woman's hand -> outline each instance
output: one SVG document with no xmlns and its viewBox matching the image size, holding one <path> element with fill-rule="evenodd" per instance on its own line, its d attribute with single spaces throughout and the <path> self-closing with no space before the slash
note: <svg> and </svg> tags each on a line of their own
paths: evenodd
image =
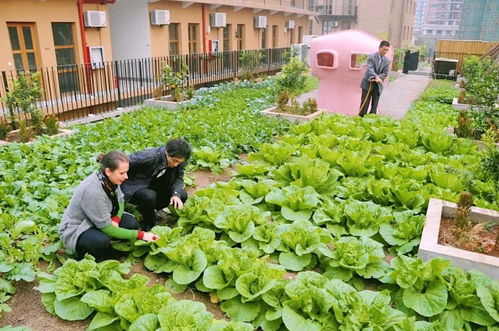
<svg viewBox="0 0 499 331">
<path fill-rule="evenodd" d="M 151 242 L 151 241 L 153 242 L 159 239 L 159 236 L 150 232 L 143 232 L 143 235 L 142 240 Z"/>
</svg>

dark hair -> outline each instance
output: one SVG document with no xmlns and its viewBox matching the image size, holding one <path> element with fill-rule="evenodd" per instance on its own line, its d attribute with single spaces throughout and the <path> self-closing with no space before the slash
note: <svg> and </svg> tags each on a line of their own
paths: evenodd
<svg viewBox="0 0 499 331">
<path fill-rule="evenodd" d="M 183 139 L 172 139 L 166 143 L 166 150 L 169 156 L 174 157 L 179 157 L 183 158 L 186 160 L 190 159 L 191 153 L 191 147 L 188 142 Z"/>
<path fill-rule="evenodd" d="M 101 165 L 101 170 L 104 171 L 108 167 L 111 171 L 115 171 L 118 167 L 120 162 L 129 162 L 129 159 L 127 155 L 119 151 L 112 151 L 105 154 L 101 154 L 97 156 L 96 161 L 100 163 Z"/>
<path fill-rule="evenodd" d="M 384 41 L 381 41 L 379 48 L 383 47 L 385 46 L 390 47 L 390 43 L 388 41 L 382 40 Z"/>
</svg>

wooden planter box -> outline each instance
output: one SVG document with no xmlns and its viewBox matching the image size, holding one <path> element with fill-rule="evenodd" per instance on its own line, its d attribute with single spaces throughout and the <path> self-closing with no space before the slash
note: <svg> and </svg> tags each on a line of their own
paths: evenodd
<svg viewBox="0 0 499 331">
<path fill-rule="evenodd" d="M 72 130 L 59 128 L 59 133 L 54 135 L 48 136 L 51 138 L 58 138 L 71 135 L 75 133 L 76 132 Z M 0 146 L 7 145 L 13 143 L 15 142 L 4 141 L 6 140 L 0 140 Z M 27 145 L 34 144 L 32 143 L 36 142 L 36 138 L 39 136 L 35 136 L 35 140 L 25 143 Z M 16 133 L 20 131 L 18 130 L 14 130 L 10 132 Z"/>
<path fill-rule="evenodd" d="M 292 122 L 297 122 L 301 123 L 304 122 L 311 121 L 319 117 L 324 113 L 328 112 L 324 109 L 320 109 L 317 111 L 311 114 L 305 116 L 303 115 L 297 115 L 279 112 L 275 112 L 276 106 L 269 108 L 262 111 L 261 110 L 262 115 L 267 116 L 282 118 Z"/>
<path fill-rule="evenodd" d="M 181 107 L 185 102 L 186 101 L 176 102 L 170 100 L 172 100 L 172 96 L 165 96 L 158 99 L 153 99 L 155 98 L 145 100 L 143 105 L 149 107 L 157 107 L 166 109 L 171 110 L 177 110 L 181 108 Z"/>
<path fill-rule="evenodd" d="M 438 244 L 438 240 L 440 229 L 441 218 L 454 218 L 457 208 L 457 204 L 446 201 L 432 198 L 430 199 L 426 215 L 426 220 L 418 252 L 418 256 L 426 261 L 436 257 L 445 258 L 451 260 L 454 265 L 465 270 L 475 269 L 480 271 L 492 278 L 497 278 L 499 274 L 499 258 L 492 256 L 473 252 L 453 247 Z M 487 209 L 472 207 L 470 214 L 472 223 L 485 222 L 490 222 L 499 223 L 499 212 Z"/>
<path fill-rule="evenodd" d="M 452 107 L 457 110 L 461 110 L 464 109 L 466 110 L 470 108 L 470 105 L 468 104 L 462 104 L 458 102 L 459 98 L 453 98 Z"/>
</svg>

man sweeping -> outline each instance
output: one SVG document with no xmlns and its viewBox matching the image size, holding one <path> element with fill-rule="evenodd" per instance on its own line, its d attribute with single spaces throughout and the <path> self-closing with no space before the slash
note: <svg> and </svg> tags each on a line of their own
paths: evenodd
<svg viewBox="0 0 499 331">
<path fill-rule="evenodd" d="M 370 55 L 367 62 L 367 69 L 365 73 L 360 86 L 362 90 L 361 104 L 359 111 L 359 116 L 364 116 L 368 111 L 369 106 L 371 103 L 371 109 L 369 113 L 376 114 L 379 99 L 383 89 L 383 85 L 384 81 L 388 75 L 389 70 L 390 60 L 385 56 L 388 52 L 390 48 L 390 45 L 388 41 L 381 41 L 378 52 Z"/>
</svg>

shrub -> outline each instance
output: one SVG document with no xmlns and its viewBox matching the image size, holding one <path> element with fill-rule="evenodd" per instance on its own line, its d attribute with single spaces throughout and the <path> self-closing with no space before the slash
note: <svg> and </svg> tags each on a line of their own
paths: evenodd
<svg viewBox="0 0 499 331">
<path fill-rule="evenodd" d="M 0 125 L 0 140 L 4 140 L 6 138 L 9 131 L 9 129 L 7 125 L 1 124 Z"/>
<path fill-rule="evenodd" d="M 46 129 L 46 133 L 49 135 L 54 135 L 58 133 L 59 129 L 59 123 L 58 118 L 52 115 L 49 115 L 45 117 L 43 122 L 44 122 Z"/>
<path fill-rule="evenodd" d="M 169 65 L 165 63 L 163 67 L 161 76 L 160 80 L 164 87 L 172 90 L 172 100 L 176 102 L 184 101 L 185 88 L 186 82 L 188 75 L 189 71 L 189 67 L 181 60 L 175 65 L 179 68 L 176 70 Z"/>
<path fill-rule="evenodd" d="M 35 134 L 39 135 L 43 133 L 44 129 L 44 125 L 43 121 L 44 115 L 42 111 L 38 109 L 35 110 L 31 112 L 31 124 Z"/>
<path fill-rule="evenodd" d="M 13 83 L 6 95 L 5 100 L 9 114 L 13 129 L 17 128 L 17 113 L 21 112 L 27 114 L 27 113 L 31 114 L 31 117 L 36 116 L 35 112 L 38 110 L 36 106 L 36 101 L 41 95 L 42 91 L 39 80 L 40 73 L 21 72 L 18 77 Z"/>
<path fill-rule="evenodd" d="M 276 82 L 277 87 L 278 91 L 286 91 L 290 94 L 297 95 L 301 93 L 304 89 L 306 85 L 307 75 L 308 70 L 305 65 L 297 57 L 293 57 L 289 62 L 282 67 L 281 74 L 277 77 Z"/>
<path fill-rule="evenodd" d="M 463 68 L 463 72 L 467 80 L 465 87 L 466 98 L 472 105 L 472 114 L 470 115 L 474 121 L 474 125 L 477 135 L 480 136 L 491 127 L 491 123 L 495 127 L 499 127 L 499 111 L 496 105 L 499 92 L 499 64 L 493 61 L 490 57 L 481 58 L 474 56 L 465 58 L 465 63 Z"/>
<path fill-rule="evenodd" d="M 250 50 L 242 51 L 239 59 L 240 61 L 241 68 L 243 71 L 242 79 L 246 79 L 251 80 L 255 78 L 254 71 L 261 65 L 265 58 L 265 54 L 260 51 Z"/>
<path fill-rule="evenodd" d="M 22 120 L 19 123 L 19 137 L 21 142 L 25 143 L 30 141 L 34 136 L 32 128 L 27 125 L 26 121 Z"/>
</svg>

